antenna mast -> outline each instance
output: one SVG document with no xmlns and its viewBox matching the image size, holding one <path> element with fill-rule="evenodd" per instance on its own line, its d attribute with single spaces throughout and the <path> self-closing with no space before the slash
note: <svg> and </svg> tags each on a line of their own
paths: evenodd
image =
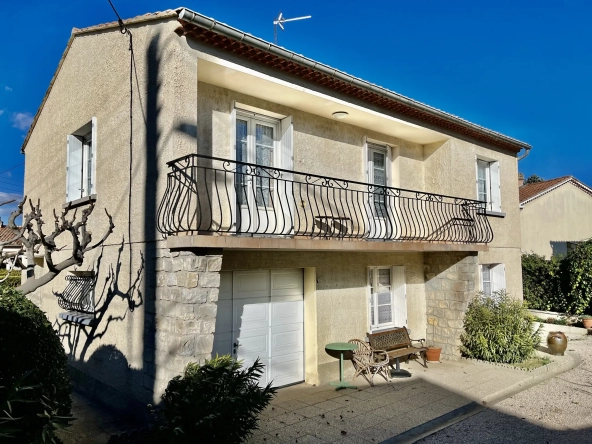
<svg viewBox="0 0 592 444">
<path fill-rule="evenodd" d="M 312 17 L 311 15 L 299 17 L 295 18 L 287 19 L 283 17 L 283 12 L 282 14 L 281 10 L 277 18 L 273 21 L 274 27 L 274 42 L 277 46 L 278 42 L 278 40 L 277 27 L 279 26 L 283 32 L 285 30 L 283 24 L 287 22 L 295 21 L 299 20 L 308 19 Z"/>
</svg>

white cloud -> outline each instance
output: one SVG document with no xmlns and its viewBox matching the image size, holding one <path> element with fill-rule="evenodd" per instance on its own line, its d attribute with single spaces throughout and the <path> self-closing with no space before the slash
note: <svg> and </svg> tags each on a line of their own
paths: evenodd
<svg viewBox="0 0 592 444">
<path fill-rule="evenodd" d="M 0 109 L 0 117 L 4 112 L 4 110 L 2 109 Z"/>
<path fill-rule="evenodd" d="M 13 113 L 12 119 L 13 127 L 26 132 L 29 128 L 33 120 L 32 114 L 27 112 L 22 113 Z"/>
<path fill-rule="evenodd" d="M 6 85 L 5 86 L 5 91 L 10 92 L 14 91 L 13 90 L 12 88 Z"/>
</svg>

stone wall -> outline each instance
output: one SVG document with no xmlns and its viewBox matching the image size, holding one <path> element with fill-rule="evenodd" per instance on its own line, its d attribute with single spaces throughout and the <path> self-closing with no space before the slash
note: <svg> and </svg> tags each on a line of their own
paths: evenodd
<svg viewBox="0 0 592 444">
<path fill-rule="evenodd" d="M 460 343 L 460 336 L 463 330 L 463 317 L 469 302 L 475 295 L 478 289 L 477 255 L 469 253 L 426 253 L 424 257 L 424 268 L 426 283 L 427 320 L 427 338 L 428 345 L 442 348 L 442 358 L 449 359 L 458 359 L 460 355 L 459 347 Z"/>
<path fill-rule="evenodd" d="M 166 252 L 156 259 L 155 342 L 153 373 L 147 376 L 146 385 L 154 387 L 154 398 L 158 399 L 163 392 L 169 380 L 181 373 L 189 362 L 202 362 L 211 356 L 213 343 L 220 281 L 220 271 L 222 263 L 222 254 L 197 255 L 191 252 Z"/>
</svg>

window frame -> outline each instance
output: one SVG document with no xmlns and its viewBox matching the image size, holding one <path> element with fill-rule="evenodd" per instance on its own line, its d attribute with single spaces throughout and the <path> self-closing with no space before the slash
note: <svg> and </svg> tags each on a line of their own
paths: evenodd
<svg viewBox="0 0 592 444">
<path fill-rule="evenodd" d="M 367 282 L 368 304 L 368 323 L 370 332 L 375 332 L 395 327 L 395 314 L 393 288 L 392 289 L 393 281 L 393 274 L 391 266 L 371 266 L 367 268 Z M 379 274 L 378 271 L 382 269 L 386 269 L 389 270 L 389 283 L 391 298 L 390 304 L 391 306 L 391 322 L 380 324 L 372 324 L 372 311 L 374 311 L 374 319 L 378 322 L 378 306 L 376 297 L 373 298 L 372 288 L 376 288 Z M 372 284 L 370 275 L 372 275 Z"/>
<path fill-rule="evenodd" d="M 480 164 L 485 164 L 485 176 L 486 184 L 485 188 L 486 192 L 486 206 L 485 210 L 487 214 L 498 216 L 506 216 L 502 213 L 501 190 L 501 185 L 500 162 L 497 160 L 480 156 L 475 156 L 476 186 L 476 199 L 482 201 L 480 198 L 479 185 L 480 181 L 479 176 L 479 170 Z"/>
<path fill-rule="evenodd" d="M 479 271 L 479 275 L 480 291 L 484 293 L 486 297 L 487 296 L 491 296 L 494 292 L 502 290 L 506 290 L 505 264 L 501 263 L 490 263 L 488 264 L 480 264 Z M 483 272 L 484 268 L 489 269 L 489 273 L 490 295 L 485 294 L 484 285 Z"/>
<path fill-rule="evenodd" d="M 96 200 L 96 184 L 97 180 L 96 175 L 97 141 L 97 117 L 92 117 L 91 121 L 87 123 L 72 133 L 67 136 L 66 163 L 66 204 L 63 206 L 74 205 L 87 202 L 90 200 Z M 72 147 L 70 146 L 73 139 L 77 140 L 81 145 L 81 158 L 80 191 L 80 196 L 70 196 L 71 178 L 70 154 Z"/>
</svg>

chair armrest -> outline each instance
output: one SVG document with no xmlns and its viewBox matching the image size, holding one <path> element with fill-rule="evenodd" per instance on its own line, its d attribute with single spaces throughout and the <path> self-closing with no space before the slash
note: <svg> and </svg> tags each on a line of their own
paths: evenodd
<svg viewBox="0 0 592 444">
<path fill-rule="evenodd" d="M 411 342 L 420 342 L 422 347 L 425 347 L 425 339 L 410 339 Z"/>
<path fill-rule="evenodd" d="M 387 352 L 383 350 L 373 350 L 373 355 L 375 363 L 380 364 L 384 363 L 388 363 L 390 359 Z"/>
</svg>

